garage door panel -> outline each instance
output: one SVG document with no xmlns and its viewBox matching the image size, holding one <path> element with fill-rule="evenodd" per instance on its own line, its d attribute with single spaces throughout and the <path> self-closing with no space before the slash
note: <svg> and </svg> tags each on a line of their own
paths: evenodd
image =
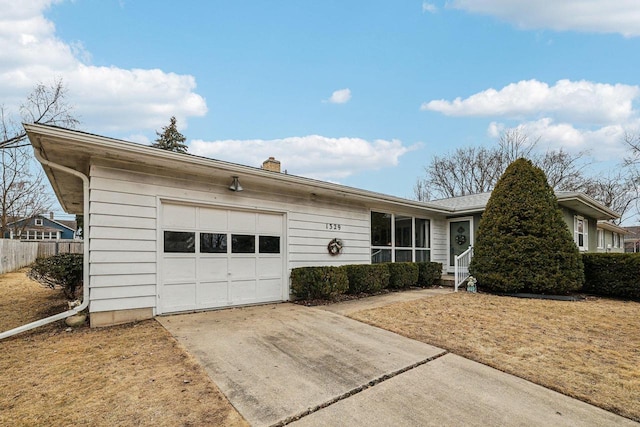
<svg viewBox="0 0 640 427">
<path fill-rule="evenodd" d="M 228 211 L 224 210 L 215 209 L 207 208 L 200 208 L 198 218 L 199 228 L 212 230 L 219 231 L 226 231 L 228 228 Z"/>
<path fill-rule="evenodd" d="M 230 277 L 232 281 L 243 279 L 254 279 L 256 276 L 256 261 L 255 257 L 231 257 L 229 264 L 229 269 Z"/>
<path fill-rule="evenodd" d="M 228 260 L 226 256 L 224 258 L 220 258 L 206 257 L 208 258 L 201 257 L 198 263 L 198 268 L 197 275 L 199 280 L 204 281 L 226 281 L 228 274 Z"/>
<path fill-rule="evenodd" d="M 282 215 L 270 214 L 258 214 L 258 227 L 259 233 L 264 234 L 273 233 L 278 235 L 282 234 L 283 222 Z"/>
<path fill-rule="evenodd" d="M 242 232 L 255 233 L 256 229 L 256 214 L 247 212 L 232 212 L 229 216 L 229 230 L 236 232 Z"/>
<path fill-rule="evenodd" d="M 255 279 L 251 280 L 234 280 L 230 285 L 230 296 L 232 304 L 250 303 L 256 301 L 256 280 Z"/>
<path fill-rule="evenodd" d="M 277 258 L 259 258 L 257 262 L 257 269 L 260 278 L 269 277 L 282 277 L 282 262 L 281 258 Z"/>
<path fill-rule="evenodd" d="M 195 309 L 196 295 L 196 284 L 195 283 L 173 284 L 169 284 L 165 283 L 163 287 L 163 307 L 168 311 L 181 311 Z"/>
<path fill-rule="evenodd" d="M 196 281 L 196 261 L 194 257 L 184 257 L 177 258 L 165 257 L 163 261 L 162 272 L 165 283 L 192 281 Z"/>
<path fill-rule="evenodd" d="M 258 283 L 256 295 L 257 299 L 261 301 L 273 301 L 281 299 L 281 288 L 282 284 L 281 282 L 281 278 L 275 278 L 271 279 L 261 279 Z"/>
<path fill-rule="evenodd" d="M 227 305 L 228 297 L 228 284 L 226 280 L 224 281 L 200 282 L 197 289 L 198 306 L 201 308 L 218 307 Z"/>
<path fill-rule="evenodd" d="M 162 223 L 165 228 L 169 228 L 173 227 L 178 228 L 188 228 L 192 229 L 196 227 L 196 208 L 191 206 L 165 204 L 163 207 L 163 216 Z"/>
</svg>

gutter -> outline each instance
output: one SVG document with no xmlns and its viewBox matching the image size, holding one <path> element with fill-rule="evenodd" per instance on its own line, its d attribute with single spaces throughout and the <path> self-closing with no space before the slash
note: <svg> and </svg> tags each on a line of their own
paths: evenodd
<svg viewBox="0 0 640 427">
<path fill-rule="evenodd" d="M 32 329 L 61 320 L 79 313 L 88 307 L 89 303 L 89 233 L 85 233 L 85 241 L 83 247 L 83 299 L 81 305 L 67 311 L 23 325 L 7 331 L 0 333 L 0 340 L 7 338 Z M 34 154 L 37 160 L 43 165 L 75 176 L 79 178 L 83 181 L 83 191 L 84 195 L 83 200 L 84 207 L 83 214 L 87 215 L 89 211 L 89 178 L 80 172 L 72 169 L 49 161 L 44 158 L 38 149 L 34 147 Z M 85 230 L 89 230 L 88 221 L 85 221 Z"/>
</svg>

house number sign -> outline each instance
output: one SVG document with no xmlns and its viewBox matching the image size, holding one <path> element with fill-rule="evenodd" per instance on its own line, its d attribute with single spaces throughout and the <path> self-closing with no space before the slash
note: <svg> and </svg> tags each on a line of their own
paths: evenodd
<svg viewBox="0 0 640 427">
<path fill-rule="evenodd" d="M 341 224 L 333 223 L 326 223 L 326 229 L 329 230 L 341 230 Z"/>
</svg>

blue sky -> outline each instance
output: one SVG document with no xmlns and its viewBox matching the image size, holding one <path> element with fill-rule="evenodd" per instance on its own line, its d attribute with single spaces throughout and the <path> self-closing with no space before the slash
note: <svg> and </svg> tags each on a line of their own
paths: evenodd
<svg viewBox="0 0 640 427">
<path fill-rule="evenodd" d="M 574 152 L 588 150 L 593 170 L 609 170 L 624 157 L 623 133 L 639 129 L 640 1 L 571 0 L 543 2 L 513 0 L 383 1 L 171 1 L 87 0 L 0 0 L 0 102 L 9 110 L 16 108 L 36 83 L 63 77 L 83 131 L 150 144 L 156 133 L 174 115 L 194 154 L 255 166 L 271 155 L 279 159 L 287 172 L 409 198 L 414 184 L 433 155 L 443 155 L 458 147 L 493 145 L 502 128 L 520 126 L 531 136 L 540 137 L 539 150 L 562 148 Z"/>
</svg>

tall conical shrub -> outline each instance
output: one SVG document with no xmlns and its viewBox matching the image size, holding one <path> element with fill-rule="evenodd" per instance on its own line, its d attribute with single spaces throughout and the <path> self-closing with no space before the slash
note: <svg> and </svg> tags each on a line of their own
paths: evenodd
<svg viewBox="0 0 640 427">
<path fill-rule="evenodd" d="M 495 292 L 527 292 L 551 294 L 562 294 L 580 289 L 584 280 L 583 266 L 577 246 L 558 206 L 557 199 L 542 170 L 536 167 L 528 160 L 522 158 L 512 162 L 495 186 L 479 225 L 474 250 L 474 256 L 470 265 L 470 273 L 475 276 L 480 286 Z"/>
</svg>

